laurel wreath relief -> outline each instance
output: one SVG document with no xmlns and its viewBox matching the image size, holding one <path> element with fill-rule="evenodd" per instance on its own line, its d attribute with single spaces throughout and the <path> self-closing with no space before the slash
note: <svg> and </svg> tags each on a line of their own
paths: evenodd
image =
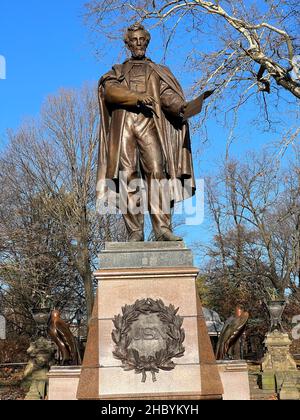
<svg viewBox="0 0 300 420">
<path fill-rule="evenodd" d="M 125 371 L 130 371 L 135 370 L 135 374 L 142 374 L 142 382 L 145 383 L 147 379 L 147 372 L 151 372 L 153 382 L 156 382 L 156 375 L 160 370 L 167 371 L 173 370 L 176 366 L 172 359 L 183 357 L 185 350 L 183 346 L 185 338 L 185 332 L 182 326 L 184 319 L 177 314 L 180 308 L 176 309 L 173 305 L 165 306 L 162 300 L 144 299 L 136 301 L 133 305 L 127 305 L 122 308 L 122 315 L 115 316 L 113 321 L 115 328 L 112 333 L 112 338 L 116 346 L 113 354 L 115 358 L 122 361 L 122 366 Z M 159 318 L 167 327 L 167 336 L 165 349 L 161 349 L 151 356 L 141 356 L 136 349 L 129 348 L 132 341 L 129 335 L 130 330 L 133 323 L 138 320 L 141 314 L 150 314 L 152 313 L 157 314 Z"/>
</svg>

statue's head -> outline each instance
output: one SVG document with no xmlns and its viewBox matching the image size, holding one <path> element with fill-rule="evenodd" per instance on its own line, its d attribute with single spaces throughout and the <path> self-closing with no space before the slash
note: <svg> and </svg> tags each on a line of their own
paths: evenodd
<svg viewBox="0 0 300 420">
<path fill-rule="evenodd" d="M 235 316 L 238 317 L 239 317 L 247 315 L 247 311 L 246 313 L 244 305 L 240 304 L 238 304 L 235 309 Z"/>
<path fill-rule="evenodd" d="M 131 52 L 133 58 L 140 59 L 145 57 L 146 51 L 151 39 L 150 33 L 146 30 L 144 26 L 139 23 L 135 23 L 128 28 L 126 32 L 124 37 L 124 41 L 127 47 Z"/>
<path fill-rule="evenodd" d="M 235 316 L 239 317 L 241 316 L 243 312 L 243 308 L 242 305 L 237 305 L 235 308 Z"/>
<path fill-rule="evenodd" d="M 57 310 L 52 310 L 51 315 L 52 320 L 57 319 L 61 318 L 60 317 L 60 312 Z"/>
</svg>

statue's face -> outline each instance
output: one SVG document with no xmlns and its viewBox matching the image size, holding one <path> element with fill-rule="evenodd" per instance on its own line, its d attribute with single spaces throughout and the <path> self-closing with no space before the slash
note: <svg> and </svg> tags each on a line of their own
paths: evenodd
<svg viewBox="0 0 300 420">
<path fill-rule="evenodd" d="M 134 58 L 142 58 L 145 56 L 148 44 L 146 33 L 142 30 L 137 30 L 139 31 L 134 31 L 129 33 L 129 38 L 128 47 L 132 54 L 133 59 Z"/>
</svg>

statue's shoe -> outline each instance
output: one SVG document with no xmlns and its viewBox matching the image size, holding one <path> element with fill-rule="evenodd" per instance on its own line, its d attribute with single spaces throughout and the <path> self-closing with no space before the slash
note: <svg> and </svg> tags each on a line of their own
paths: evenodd
<svg viewBox="0 0 300 420">
<path fill-rule="evenodd" d="M 167 241 L 178 242 L 183 241 L 183 238 L 175 235 L 170 231 L 167 231 L 163 232 L 159 235 L 157 235 L 156 240 L 157 241 Z"/>
<path fill-rule="evenodd" d="M 129 238 L 129 242 L 144 242 L 144 237 L 143 233 L 139 232 L 135 232 L 131 234 Z"/>
</svg>

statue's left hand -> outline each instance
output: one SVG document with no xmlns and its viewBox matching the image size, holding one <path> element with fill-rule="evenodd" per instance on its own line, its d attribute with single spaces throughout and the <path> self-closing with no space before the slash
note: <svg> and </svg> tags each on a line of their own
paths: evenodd
<svg viewBox="0 0 300 420">
<path fill-rule="evenodd" d="M 185 121 L 194 116 L 198 114 L 202 111 L 203 101 L 211 96 L 215 91 L 216 90 L 209 90 L 205 92 L 202 95 L 195 99 L 187 103 L 187 104 L 184 109 L 183 116 L 183 121 Z"/>
</svg>

